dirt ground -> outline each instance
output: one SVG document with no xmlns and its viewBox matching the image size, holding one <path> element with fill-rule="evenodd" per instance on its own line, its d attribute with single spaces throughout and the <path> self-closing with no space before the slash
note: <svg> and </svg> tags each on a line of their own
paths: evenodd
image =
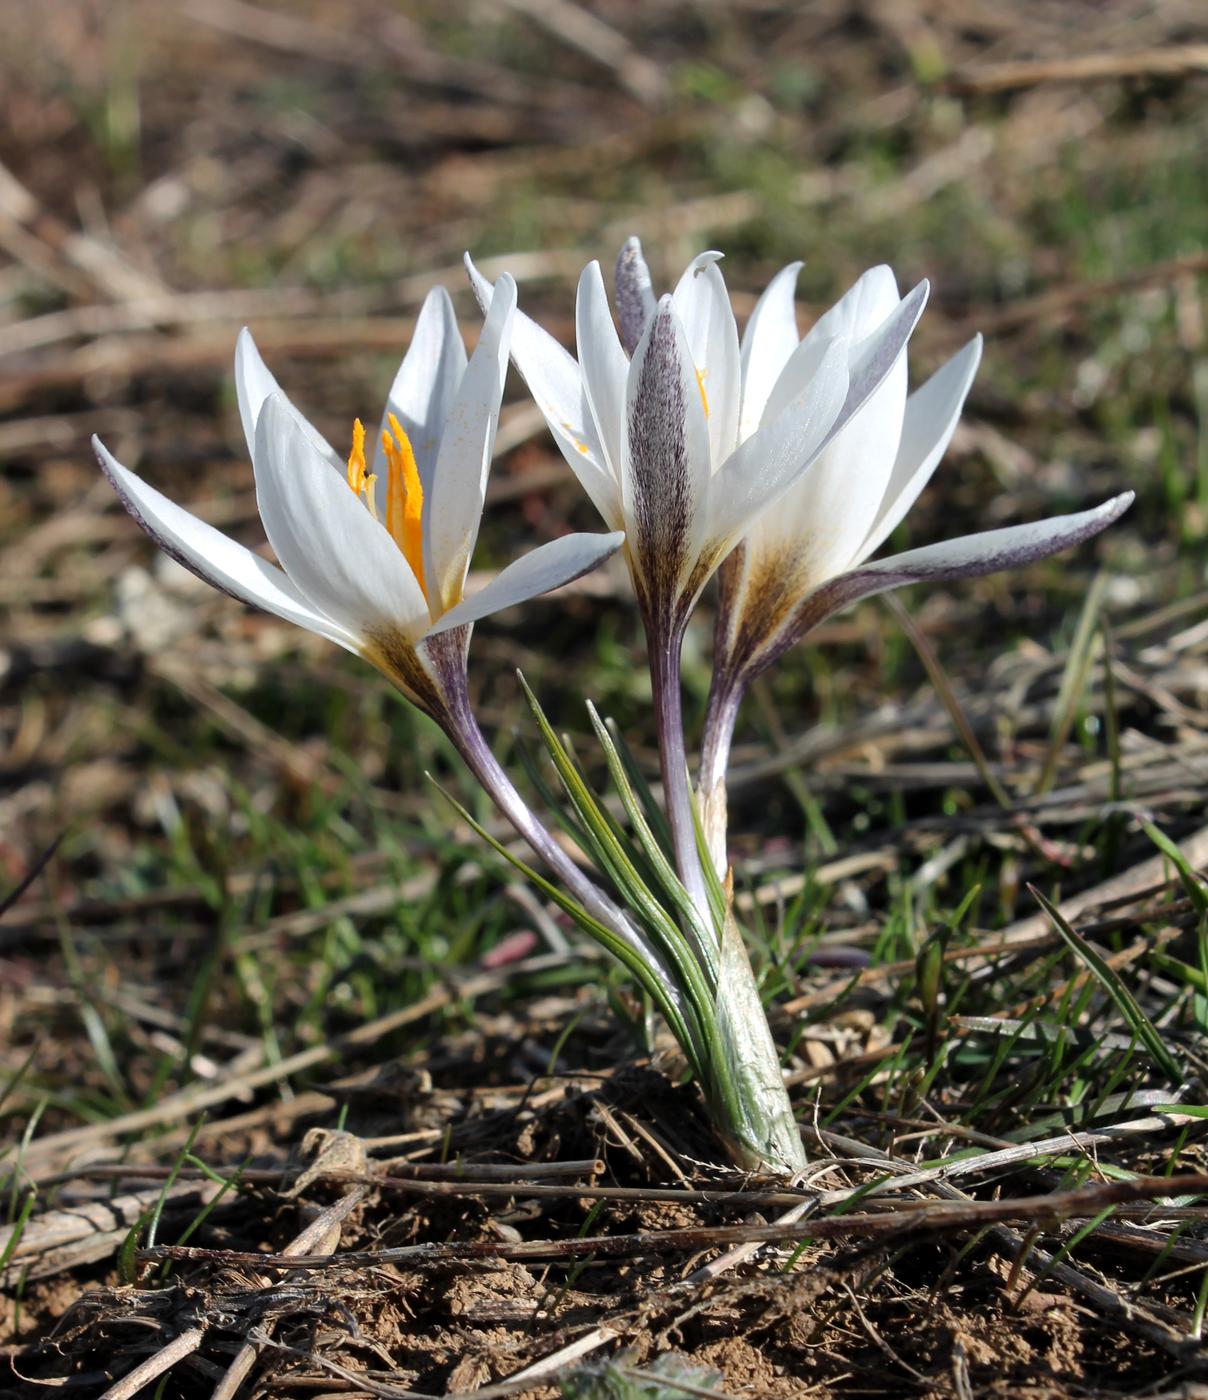
<svg viewBox="0 0 1208 1400">
<path fill-rule="evenodd" d="M 1201 0 L 1027 0 L 1007 8 L 971 0 L 429 2 L 51 0 L 0 7 L 0 1195 L 0 1395 L 136 1396 L 1048 1397 L 1208 1395 L 1202 1327 L 1208 1288 L 1208 900 L 1208 756 L 1208 360 L 1205 356 L 1208 22 Z M 447 814 L 426 771 L 475 804 L 448 744 L 335 649 L 230 603 L 157 563 L 94 469 L 91 433 L 189 507 L 249 543 L 261 538 L 229 369 L 237 328 L 249 323 L 276 374 L 336 444 L 377 407 L 428 287 L 446 282 L 473 337 L 461 253 L 517 272 L 522 306 L 571 344 L 575 279 L 637 231 L 663 285 L 701 248 L 720 247 L 740 314 L 780 265 L 803 256 L 803 323 L 876 261 L 936 287 L 911 351 L 915 377 L 982 329 L 987 357 L 948 461 L 907 525 L 910 544 L 1081 507 L 1132 486 L 1139 500 L 1122 525 L 1066 561 L 839 616 L 753 696 L 737 750 L 732 802 L 739 901 L 812 1162 L 802 1183 L 750 1179 L 729 1166 L 677 1055 L 622 980 Z M 623 570 L 611 569 L 479 628 L 473 681 L 482 720 L 518 772 L 528 715 L 511 673 L 521 665 L 557 723 L 582 736 L 585 694 L 616 718 L 642 762 L 654 754 L 639 630 Z M 478 570 L 594 519 L 516 383 L 504 411 Z M 685 671 L 690 718 L 698 721 L 708 680 L 708 599 Z"/>
</svg>

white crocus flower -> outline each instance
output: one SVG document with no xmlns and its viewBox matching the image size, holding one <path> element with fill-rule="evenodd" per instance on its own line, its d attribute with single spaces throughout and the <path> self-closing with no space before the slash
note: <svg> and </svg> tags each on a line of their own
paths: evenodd
<svg viewBox="0 0 1208 1400">
<path fill-rule="evenodd" d="M 417 320 L 414 337 L 390 391 L 370 461 L 360 420 L 354 423 L 351 452 L 345 462 L 281 392 L 246 330 L 239 337 L 234 368 L 239 410 L 253 463 L 260 516 L 280 566 L 270 563 L 192 515 L 123 467 L 94 439 L 101 466 L 132 516 L 163 550 L 205 580 L 235 598 L 301 625 L 368 659 L 443 728 L 469 768 L 507 817 L 611 942 L 641 962 L 666 1005 L 682 1012 L 683 994 L 658 950 L 631 915 L 582 872 L 533 813 L 499 765 L 470 708 L 466 663 L 471 626 L 477 619 L 571 581 L 614 553 L 623 543 L 622 533 L 566 535 L 521 557 L 471 598 L 463 590 L 478 532 L 495 438 L 515 308 L 515 283 L 503 277 L 469 362 L 449 298 L 441 287 L 429 294 Z"/>
<path fill-rule="evenodd" d="M 926 300 L 925 282 L 897 305 L 897 314 L 854 356 L 843 324 L 811 339 L 774 384 L 740 349 L 737 327 L 716 252 L 703 253 L 690 264 L 673 292 L 656 301 L 636 238 L 624 248 L 617 269 L 618 334 L 598 262 L 588 264 L 579 281 L 576 309 L 577 362 L 554 338 L 519 312 L 510 349 L 564 456 L 607 525 L 626 534 L 625 553 L 651 637 L 680 630 L 705 584 L 760 512 L 786 491 L 877 387 L 897 360 Z M 492 287 L 467 258 L 473 285 L 483 307 L 491 305 Z M 768 408 L 751 420 L 749 384 L 756 384 Z"/>
<path fill-rule="evenodd" d="M 920 581 L 950 581 L 1019 566 L 1061 551 L 1095 535 L 1122 514 L 1134 497 L 1128 491 L 1089 511 L 968 536 L 874 561 L 869 561 L 904 518 L 932 476 L 951 439 L 982 352 L 978 335 L 908 397 L 906 355 L 901 356 L 876 392 L 774 506 L 759 515 L 721 569 L 713 677 L 703 744 L 700 793 L 714 856 L 724 853 L 724 793 L 730 741 L 738 708 L 749 683 L 822 620 L 860 598 Z M 793 296 L 799 263 L 782 270 L 759 299 L 743 335 L 742 356 L 748 372 L 744 388 L 743 429 L 775 413 L 795 360 L 808 355 L 811 342 L 841 338 L 858 358 L 862 346 L 876 341 L 898 304 L 897 285 L 888 267 L 872 268 L 799 342 Z"/>
<path fill-rule="evenodd" d="M 124 467 L 95 439 L 99 463 L 132 516 L 163 550 L 209 583 L 238 599 L 305 627 L 370 660 L 423 709 L 440 714 L 458 691 L 472 622 L 565 583 L 593 568 L 621 546 L 622 535 L 573 534 L 544 545 L 516 561 L 471 598 L 463 590 L 480 524 L 502 393 L 515 305 L 515 284 L 504 277 L 473 356 L 468 361 L 451 303 L 443 287 L 432 290 L 422 307 L 411 344 L 389 393 L 370 467 L 360 420 L 354 424 L 352 450 L 345 462 L 282 393 L 245 329 L 239 337 L 234 368 L 239 409 L 255 473 L 258 509 L 279 566 L 267 561 L 178 506 Z"/>
<path fill-rule="evenodd" d="M 901 522 L 930 479 L 950 441 L 981 356 L 981 336 L 975 337 L 908 398 L 906 355 L 901 356 L 880 387 L 774 507 L 758 516 L 725 567 L 718 635 L 720 669 L 742 668 L 750 677 L 767 667 L 826 613 L 856 597 L 916 580 L 964 577 L 1011 567 L 1062 550 L 1098 532 L 1120 515 L 1134 497 L 1129 491 L 1090 511 L 964 538 L 867 563 Z M 747 386 L 752 415 L 774 413 L 793 362 L 815 341 L 841 337 L 857 357 L 899 305 L 895 279 L 887 267 L 872 268 L 798 343 L 793 296 L 798 265 L 779 273 L 756 304 L 742 342 L 744 363 L 763 366 L 762 383 Z M 774 385 L 765 404 L 759 392 L 768 381 Z"/>
</svg>

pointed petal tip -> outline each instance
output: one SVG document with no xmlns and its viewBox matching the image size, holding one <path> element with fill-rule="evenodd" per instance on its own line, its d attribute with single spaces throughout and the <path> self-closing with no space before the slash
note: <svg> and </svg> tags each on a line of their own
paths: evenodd
<svg viewBox="0 0 1208 1400">
<path fill-rule="evenodd" d="M 101 471 L 117 493 L 126 509 L 133 514 L 129 491 L 123 478 L 137 476 L 116 459 L 97 434 L 93 434 L 90 442 Z"/>
<path fill-rule="evenodd" d="M 98 435 L 94 433 L 90 439 L 90 444 L 102 472 L 120 496 L 122 494 L 117 471 L 124 470 L 113 455 L 106 447 Z"/>
<path fill-rule="evenodd" d="M 234 356 L 236 371 L 250 358 L 257 360 L 262 359 L 250 327 L 245 324 L 240 329 L 237 336 Z"/>
<path fill-rule="evenodd" d="M 984 337 L 981 332 L 976 332 L 961 348 L 953 357 L 953 361 L 967 361 L 968 365 L 967 373 L 971 385 L 972 380 L 975 376 L 982 360 L 985 344 Z"/>
<path fill-rule="evenodd" d="M 508 330 L 517 307 L 518 297 L 517 285 L 513 277 L 506 272 L 501 274 L 494 285 L 489 306 L 483 306 L 486 318 L 484 333 L 487 325 L 497 327 L 501 342 L 509 336 Z M 507 346 L 503 352 L 506 356 Z"/>
<path fill-rule="evenodd" d="M 421 312 L 430 305 L 439 305 L 443 307 L 447 302 L 452 308 L 452 299 L 446 287 L 441 283 L 434 283 L 425 294 L 421 307 Z"/>
<path fill-rule="evenodd" d="M 488 279 L 484 277 L 475 264 L 468 249 L 463 256 L 463 262 L 472 291 L 481 311 L 486 311 L 492 291 L 492 285 Z"/>
<path fill-rule="evenodd" d="M 924 277 L 911 289 L 903 300 L 912 304 L 916 301 L 920 304 L 920 311 L 930 297 L 931 283 L 929 279 Z"/>
<path fill-rule="evenodd" d="M 576 297 L 582 296 L 586 287 L 598 278 L 603 285 L 603 274 L 602 267 L 598 259 L 592 259 L 582 269 L 578 279 Z"/>
</svg>

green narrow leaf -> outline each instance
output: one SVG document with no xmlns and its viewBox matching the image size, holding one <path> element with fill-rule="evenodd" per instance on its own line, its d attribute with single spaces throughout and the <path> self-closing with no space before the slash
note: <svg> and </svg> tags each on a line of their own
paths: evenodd
<svg viewBox="0 0 1208 1400">
<path fill-rule="evenodd" d="M 154 1247 L 160 1219 L 169 1194 L 178 1176 L 180 1170 L 191 1153 L 197 1135 L 205 1121 L 204 1111 L 191 1129 L 186 1143 L 170 1169 L 152 1210 L 146 1233 L 146 1248 Z"/>
<path fill-rule="evenodd" d="M 610 719 L 605 721 L 610 735 L 624 764 L 630 784 L 640 801 L 648 824 L 663 850 L 670 857 L 674 848 L 670 825 L 634 755 L 631 747 L 616 723 Z"/>
<path fill-rule="evenodd" d="M 133 1286 L 137 1281 L 137 1255 L 141 1239 L 145 1230 L 152 1218 L 155 1208 L 151 1206 L 141 1214 L 126 1235 L 120 1248 L 117 1259 L 117 1272 L 122 1283 Z"/>
<path fill-rule="evenodd" d="M 4 1250 L 0 1255 L 0 1278 L 2 1278 L 10 1260 L 15 1252 L 37 1200 L 36 1192 L 30 1188 L 24 1199 L 19 1213 L 12 1225 L 9 1238 Z"/>
<path fill-rule="evenodd" d="M 1038 796 L 1048 791 L 1054 780 L 1062 751 L 1074 723 L 1079 701 L 1085 689 L 1094 653 L 1097 616 L 1107 584 L 1107 575 L 1101 571 L 1094 579 L 1086 594 L 1055 701 L 1048 750 L 1033 795 Z"/>
<path fill-rule="evenodd" d="M 442 786 L 429 773 L 428 778 L 453 809 L 483 840 L 546 895 L 586 933 L 620 961 L 654 1000 L 692 1065 L 694 1074 L 698 1076 L 707 1061 L 708 1047 L 700 1028 L 689 1021 L 654 971 L 659 961 L 653 949 L 649 963 L 611 930 L 596 920 L 576 901 L 510 851 L 494 837 Z"/>
<path fill-rule="evenodd" d="M 643 879 L 626 844 L 624 834 L 604 810 L 550 725 L 532 691 L 520 675 L 520 680 L 554 764 L 572 802 L 592 836 L 594 854 L 620 894 L 623 902 L 640 921 L 663 963 L 683 969 L 685 957 L 691 962 L 693 955 L 676 923 Z"/>
<path fill-rule="evenodd" d="M 1123 1017 L 1174 1086 L 1182 1086 L 1185 1075 L 1159 1033 L 1117 974 L 1094 948 L 1076 932 L 1060 912 L 1035 886 L 1028 886 L 1068 947 L 1086 966 L 1103 987 Z"/>
<path fill-rule="evenodd" d="M 638 841 L 651 865 L 655 877 L 666 896 L 692 931 L 702 951 L 709 960 L 707 968 L 711 981 L 715 983 L 717 975 L 716 936 L 714 930 L 708 928 L 694 902 L 647 824 L 639 802 L 630 784 L 621 759 L 604 724 L 594 706 L 589 702 L 587 707 L 592 724 L 603 749 L 610 773 Z"/>
<path fill-rule="evenodd" d="M 1199 918 L 1208 918 L 1208 894 L 1202 878 L 1192 867 L 1180 847 L 1155 825 L 1146 819 L 1141 821 L 1142 828 L 1151 841 L 1173 864 L 1186 893 Z"/>
</svg>

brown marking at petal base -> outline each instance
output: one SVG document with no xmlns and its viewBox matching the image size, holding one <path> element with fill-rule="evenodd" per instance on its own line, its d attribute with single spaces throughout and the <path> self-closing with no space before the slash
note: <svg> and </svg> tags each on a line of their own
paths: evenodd
<svg viewBox="0 0 1208 1400">
<path fill-rule="evenodd" d="M 417 649 L 422 643 L 413 643 L 400 631 L 383 631 L 367 637 L 361 654 L 394 684 L 406 698 L 431 717 L 439 720 L 448 708 L 440 687 Z"/>
<path fill-rule="evenodd" d="M 795 551 L 787 549 L 773 554 L 766 554 L 749 560 L 741 588 L 732 602 L 735 613 L 732 623 L 731 642 L 727 663 L 729 669 L 750 676 L 765 668 L 764 652 L 774 648 L 779 637 L 801 604 L 804 594 L 801 556 Z"/>
</svg>

